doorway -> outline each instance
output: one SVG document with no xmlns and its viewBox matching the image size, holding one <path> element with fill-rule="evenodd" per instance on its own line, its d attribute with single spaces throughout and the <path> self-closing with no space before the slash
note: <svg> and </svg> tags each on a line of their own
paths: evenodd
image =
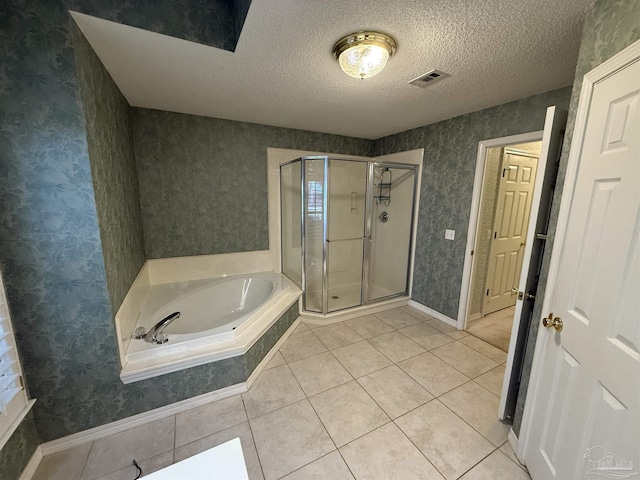
<svg viewBox="0 0 640 480">
<path fill-rule="evenodd" d="M 467 315 L 467 331 L 504 352 L 508 351 L 517 295 L 517 289 L 522 267 L 524 250 L 541 147 L 541 140 L 531 142 L 497 145 L 486 150 L 482 192 L 475 238 L 473 273 L 471 279 L 471 299 Z"/>
</svg>

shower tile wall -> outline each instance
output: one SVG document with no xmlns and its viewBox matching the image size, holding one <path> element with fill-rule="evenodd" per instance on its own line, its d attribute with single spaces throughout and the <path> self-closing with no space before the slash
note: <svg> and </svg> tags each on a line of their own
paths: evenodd
<svg viewBox="0 0 640 480">
<path fill-rule="evenodd" d="M 542 307 L 556 228 L 560 204 L 562 187 L 564 182 L 583 77 L 588 72 L 636 41 L 640 39 L 640 26 L 637 21 L 640 16 L 640 2 L 636 0 L 597 0 L 586 14 L 573 86 L 565 136 L 562 149 L 556 186 L 551 212 L 537 296 L 532 317 L 535 320 L 543 317 Z M 532 321 L 530 325 L 521 382 L 514 418 L 514 432 L 519 434 L 537 335 L 539 325 L 539 321 Z"/>
<path fill-rule="evenodd" d="M 571 88 L 567 87 L 526 98 L 375 140 L 374 149 L 376 156 L 420 148 L 424 148 L 424 154 L 416 246 L 415 270 L 412 296 L 414 300 L 452 318 L 457 318 L 470 208 L 478 145 L 478 141 L 539 130 L 543 128 L 546 106 L 553 105 L 568 109 Z M 455 241 L 444 240 L 445 229 L 454 229 L 456 233 Z"/>
</svg>

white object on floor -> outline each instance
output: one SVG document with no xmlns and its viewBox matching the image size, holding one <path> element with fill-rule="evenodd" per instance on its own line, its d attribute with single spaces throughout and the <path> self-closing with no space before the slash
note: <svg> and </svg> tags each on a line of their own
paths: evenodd
<svg viewBox="0 0 640 480">
<path fill-rule="evenodd" d="M 143 477 L 149 480 L 179 480 L 183 479 L 198 480 L 248 480 L 248 475 L 239 437 L 229 441 L 174 464 L 158 471 Z"/>
</svg>

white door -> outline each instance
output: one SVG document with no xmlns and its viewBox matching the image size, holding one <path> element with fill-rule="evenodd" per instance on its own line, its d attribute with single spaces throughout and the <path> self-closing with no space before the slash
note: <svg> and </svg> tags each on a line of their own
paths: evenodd
<svg viewBox="0 0 640 480">
<path fill-rule="evenodd" d="M 540 328 L 525 421 L 525 460 L 533 479 L 599 478 L 596 474 L 613 478 L 624 478 L 638 472 L 640 444 L 640 104 L 640 41 L 585 76 L 561 208 L 548 285 L 545 295 L 545 310 L 551 320 L 549 328 Z"/>
<path fill-rule="evenodd" d="M 567 118 L 567 111 L 552 106 L 547 108 L 532 203 L 520 277 L 514 318 L 509 346 L 498 415 L 500 419 L 513 418 L 519 389 L 520 378 L 530 323 L 532 317 L 547 230 L 550 211 L 558 169 L 558 164 Z"/>
<path fill-rule="evenodd" d="M 506 148 L 503 155 L 502 169 L 494 221 L 494 234 L 490 251 L 483 316 L 514 305 L 516 298 L 511 291 L 517 286 L 520 275 L 535 180 L 538 157 L 524 152 L 519 152 Z"/>
</svg>

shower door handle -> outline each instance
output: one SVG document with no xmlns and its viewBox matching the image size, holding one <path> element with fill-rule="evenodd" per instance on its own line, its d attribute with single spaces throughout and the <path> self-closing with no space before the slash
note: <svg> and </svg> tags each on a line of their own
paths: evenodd
<svg viewBox="0 0 640 480">
<path fill-rule="evenodd" d="M 363 237 L 353 237 L 355 238 L 345 238 L 331 239 L 327 239 L 326 242 L 331 243 L 329 242 L 333 242 L 348 241 L 361 240 Z M 367 238 L 368 237 L 364 237 L 365 238 Z"/>
</svg>

